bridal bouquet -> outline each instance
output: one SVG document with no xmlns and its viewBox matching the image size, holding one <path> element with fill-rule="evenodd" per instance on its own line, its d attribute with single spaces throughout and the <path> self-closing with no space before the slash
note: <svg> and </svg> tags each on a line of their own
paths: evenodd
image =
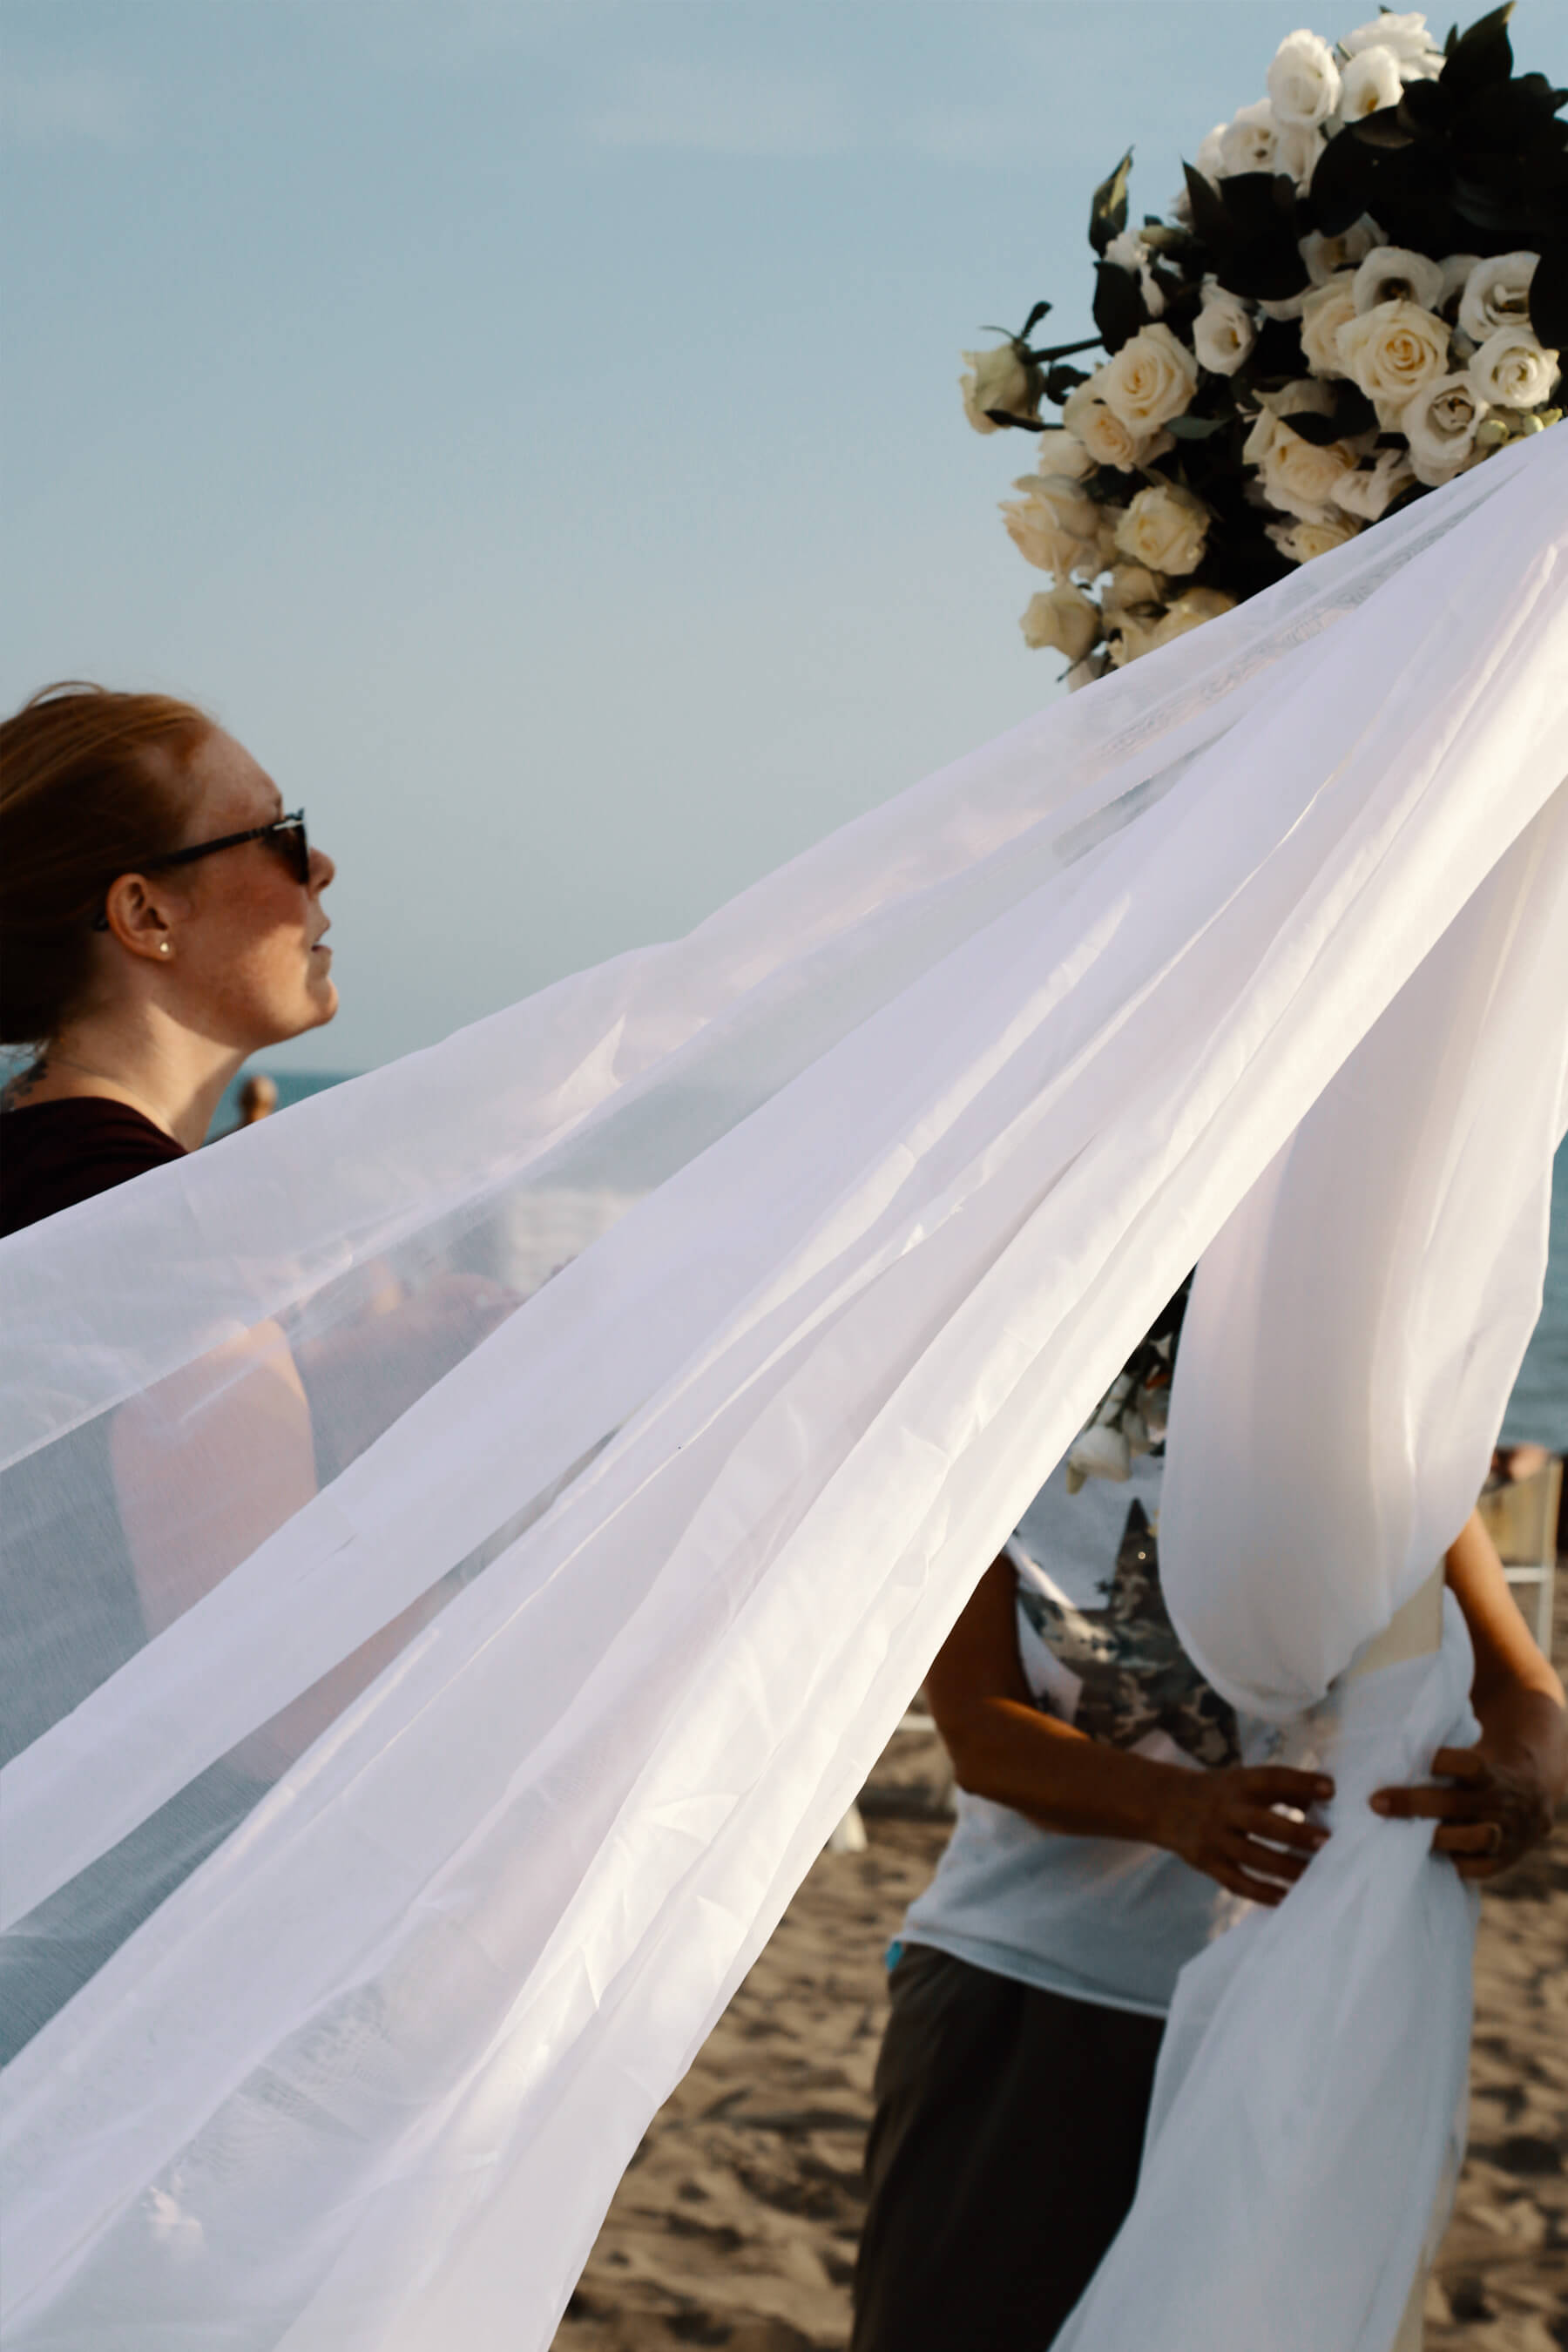
<svg viewBox="0 0 1568 2352">
<path fill-rule="evenodd" d="M 1194 627 L 1559 415 L 1559 349 L 1568 344 L 1568 127 L 1558 117 L 1568 94 L 1513 68 L 1509 3 L 1437 48 L 1420 13 L 1384 13 L 1332 47 L 1310 30 L 1291 32 L 1267 69 L 1267 94 L 1204 138 L 1170 216 L 1128 227 L 1129 152 L 1093 197 L 1089 232 L 1098 271 L 1090 342 L 1035 349 L 1030 339 L 1050 305 L 1041 301 L 999 348 L 965 354 L 964 408 L 977 432 L 1016 428 L 1038 435 L 1037 464 L 1002 509 L 1014 544 L 1054 585 L 1032 598 L 1021 623 L 1028 645 L 1061 650 L 1077 686 Z M 1091 373 L 1071 362 L 1095 347 L 1107 356 Z M 1059 425 L 1041 418 L 1042 399 L 1061 408 Z"/>
</svg>

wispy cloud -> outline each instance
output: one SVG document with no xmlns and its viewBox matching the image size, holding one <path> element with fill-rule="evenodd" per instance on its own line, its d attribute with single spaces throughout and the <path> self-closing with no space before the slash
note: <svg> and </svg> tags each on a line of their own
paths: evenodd
<svg viewBox="0 0 1568 2352">
<path fill-rule="evenodd" d="M 572 45 L 608 13 L 609 0 L 374 0 L 371 6 L 345 5 L 345 0 L 323 13 L 320 0 L 273 0 L 273 5 L 287 5 L 314 30 L 322 26 L 383 67 L 395 70 L 457 75 L 505 64 L 513 57 L 535 58 Z"/>
<path fill-rule="evenodd" d="M 1040 141 L 1037 116 L 1022 100 L 1009 105 L 959 104 L 926 109 L 905 119 L 898 127 L 897 143 L 932 162 L 997 168 L 1017 168 L 1037 163 Z"/>
<path fill-rule="evenodd" d="M 853 111 L 840 89 L 821 79 L 761 69 L 695 64 L 648 64 L 633 68 L 613 102 L 588 118 L 589 134 L 605 145 L 625 148 L 651 147 L 741 156 L 814 157 L 846 151 L 855 141 Z"/>
<path fill-rule="evenodd" d="M 81 142 L 111 146 L 126 146 L 136 137 L 143 120 L 143 95 L 139 85 L 126 78 L 91 68 L 31 68 L 9 66 L 0 75 L 0 131 L 24 144 L 50 145 Z"/>
</svg>

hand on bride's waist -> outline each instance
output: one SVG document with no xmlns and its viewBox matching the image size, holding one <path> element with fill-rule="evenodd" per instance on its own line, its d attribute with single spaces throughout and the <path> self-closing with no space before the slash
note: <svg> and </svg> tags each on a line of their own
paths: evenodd
<svg viewBox="0 0 1568 2352">
<path fill-rule="evenodd" d="M 1481 1738 L 1469 1748 L 1439 1749 L 1434 1757 L 1430 1782 L 1378 1790 L 1370 1801 L 1385 1818 L 1430 1820 L 1436 1822 L 1433 1852 L 1451 1857 L 1462 1878 L 1490 1879 L 1517 1863 L 1551 1835 L 1556 1811 L 1568 1789 L 1568 1720 L 1562 1706 L 1544 1692 L 1517 1687 L 1476 1708 L 1483 1726 Z"/>
<path fill-rule="evenodd" d="M 1471 1747 L 1442 1747 L 1433 1757 L 1429 1781 L 1377 1790 L 1369 1801 L 1384 1818 L 1434 1821 L 1433 1852 L 1448 1857 L 1466 1879 L 1489 1879 L 1515 1864 L 1550 1835 L 1557 1809 L 1568 1792 L 1568 1721 L 1562 1682 L 1531 1635 L 1510 1591 L 1495 1546 L 1477 1513 L 1445 1557 L 1447 1584 L 1465 1616 L 1476 1664 L 1469 1701 L 1482 1734 Z"/>
</svg>

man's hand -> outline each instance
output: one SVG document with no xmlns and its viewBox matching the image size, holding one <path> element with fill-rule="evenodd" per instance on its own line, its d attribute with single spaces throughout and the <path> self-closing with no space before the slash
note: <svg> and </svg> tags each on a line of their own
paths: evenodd
<svg viewBox="0 0 1568 2352">
<path fill-rule="evenodd" d="M 1562 1708 L 1547 1694 L 1514 1690 L 1482 1710 L 1483 1734 L 1471 1748 L 1440 1748 L 1433 1758 L 1431 1783 L 1380 1790 L 1370 1800 L 1373 1810 L 1385 1818 L 1434 1820 L 1433 1851 L 1451 1857 L 1461 1877 L 1475 1880 L 1493 1878 L 1550 1836 L 1556 1807 L 1568 1782 L 1568 1735 Z"/>
<path fill-rule="evenodd" d="M 1324 1776 L 1279 1766 L 1172 1772 L 1157 1842 L 1235 1894 L 1268 1906 L 1277 1906 L 1328 1839 L 1329 1832 L 1311 1822 L 1293 1817 L 1333 1795 L 1333 1781 Z"/>
</svg>

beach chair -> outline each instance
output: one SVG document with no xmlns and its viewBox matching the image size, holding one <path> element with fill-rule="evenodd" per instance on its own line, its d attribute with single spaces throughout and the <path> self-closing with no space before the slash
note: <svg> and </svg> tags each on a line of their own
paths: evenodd
<svg viewBox="0 0 1568 2352">
<path fill-rule="evenodd" d="M 1551 1657 L 1552 1643 L 1557 1530 L 1563 1477 L 1563 1458 L 1552 1457 L 1542 1468 L 1524 1477 L 1489 1488 L 1479 1497 L 1479 1509 L 1504 1565 L 1508 1580 L 1542 1652 Z"/>
</svg>

